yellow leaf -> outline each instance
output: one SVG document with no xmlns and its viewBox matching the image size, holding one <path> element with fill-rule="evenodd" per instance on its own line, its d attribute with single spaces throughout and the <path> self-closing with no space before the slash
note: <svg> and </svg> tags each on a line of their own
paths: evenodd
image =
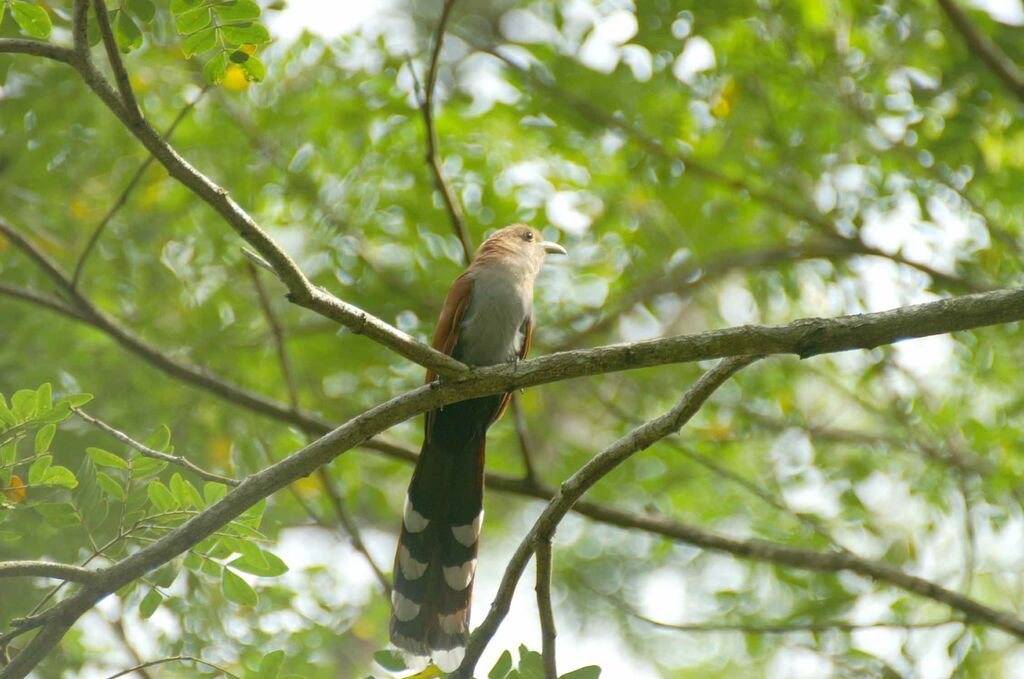
<svg viewBox="0 0 1024 679">
<path fill-rule="evenodd" d="M 228 469 L 232 467 L 231 453 L 232 449 L 232 439 L 222 436 L 214 436 L 209 442 L 207 448 L 208 457 L 212 463 L 219 468 Z"/>
<path fill-rule="evenodd" d="M 20 503 L 25 501 L 27 494 L 24 483 L 18 475 L 12 475 L 9 486 L 4 490 L 5 494 L 9 500 Z"/>
<path fill-rule="evenodd" d="M 726 118 L 732 111 L 736 93 L 736 86 L 734 78 L 729 78 L 725 83 L 713 102 L 711 108 L 712 114 L 720 118 Z"/>
<path fill-rule="evenodd" d="M 415 674 L 407 676 L 403 679 L 433 679 L 443 676 L 443 672 L 434 665 L 430 665 L 425 669 Z"/>
<path fill-rule="evenodd" d="M 247 90 L 251 83 L 246 77 L 244 72 L 238 64 L 233 63 L 228 66 L 223 80 L 221 84 L 227 89 L 234 91 L 242 91 Z"/>
<path fill-rule="evenodd" d="M 255 44 L 248 43 L 240 46 L 239 50 L 250 56 L 252 56 L 257 50 L 257 45 Z"/>
<path fill-rule="evenodd" d="M 310 476 L 299 479 L 292 485 L 301 496 L 306 497 L 318 494 L 322 491 L 323 487 L 321 482 L 318 476 Z"/>
<path fill-rule="evenodd" d="M 705 439 L 715 441 L 723 441 L 732 438 L 733 430 L 731 424 L 723 422 L 717 421 L 712 423 L 708 426 L 702 429 L 702 435 Z"/>
</svg>

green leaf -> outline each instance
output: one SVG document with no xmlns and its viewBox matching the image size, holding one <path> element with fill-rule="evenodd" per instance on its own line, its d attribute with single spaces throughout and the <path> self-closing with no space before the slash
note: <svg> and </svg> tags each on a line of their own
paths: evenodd
<svg viewBox="0 0 1024 679">
<path fill-rule="evenodd" d="M 105 473 L 98 471 L 96 476 L 98 485 L 110 496 L 122 502 L 125 500 L 125 492 L 120 483 L 112 477 Z"/>
<path fill-rule="evenodd" d="M 197 490 L 176 471 L 170 480 L 169 485 L 171 492 L 180 507 L 202 507 L 202 499 L 199 495 Z"/>
<path fill-rule="evenodd" d="M 128 469 L 129 465 L 125 460 L 118 456 L 105 450 L 93 447 L 87 447 L 87 453 L 96 465 L 121 469 Z"/>
<path fill-rule="evenodd" d="M 5 13 L 6 8 L 6 4 L 2 2 L 0 2 L 0 24 L 2 24 Z"/>
<path fill-rule="evenodd" d="M 33 390 L 22 389 L 15 392 L 11 399 L 13 412 L 19 422 L 30 419 L 35 415 L 38 401 L 36 392 Z"/>
<path fill-rule="evenodd" d="M 221 51 L 207 62 L 203 68 L 203 74 L 206 81 L 211 84 L 216 85 L 223 81 L 228 65 L 228 61 L 227 52 Z"/>
<path fill-rule="evenodd" d="M 207 0 L 172 0 L 170 7 L 172 13 L 176 16 L 193 9 L 201 5 L 205 5 Z"/>
<path fill-rule="evenodd" d="M 224 568 L 222 576 L 222 588 L 225 595 L 228 599 L 236 603 L 246 606 L 256 606 L 258 602 L 258 596 L 255 590 L 241 577 L 228 568 Z"/>
<path fill-rule="evenodd" d="M 46 425 L 39 430 L 36 435 L 34 449 L 36 454 L 47 452 L 54 437 L 56 429 L 56 425 L 51 423 Z"/>
<path fill-rule="evenodd" d="M 43 517 L 50 524 L 56 527 L 76 526 L 80 526 L 81 520 L 74 508 L 69 503 L 42 503 L 34 506 L 33 509 Z"/>
<path fill-rule="evenodd" d="M 17 456 L 17 440 L 13 440 L 0 447 L 0 464 L 7 465 L 11 465 L 15 460 Z"/>
<path fill-rule="evenodd" d="M 204 497 L 207 505 L 212 505 L 226 495 L 227 489 L 225 484 L 217 482 L 207 482 L 204 485 L 203 490 Z"/>
<path fill-rule="evenodd" d="M 257 674 L 258 679 L 277 679 L 285 658 L 285 654 L 283 650 L 278 650 L 265 654 L 261 660 Z"/>
<path fill-rule="evenodd" d="M 599 666 L 591 665 L 576 669 L 565 674 L 561 675 L 559 679 L 600 679 L 601 669 Z"/>
<path fill-rule="evenodd" d="M 234 45 L 253 44 L 257 45 L 269 42 L 270 38 L 269 32 L 262 24 L 254 22 L 225 25 L 221 27 L 222 34 L 226 42 L 230 45 Z"/>
<path fill-rule="evenodd" d="M 216 31 L 212 26 L 198 31 L 187 37 L 181 44 L 182 51 L 185 57 L 189 58 L 194 55 L 204 53 L 213 48 L 216 44 Z"/>
<path fill-rule="evenodd" d="M 45 383 L 37 389 L 37 413 L 44 413 L 50 410 L 53 406 L 52 399 L 52 388 L 50 383 Z"/>
<path fill-rule="evenodd" d="M 402 671 L 407 669 L 407 664 L 403 655 L 400 651 L 392 649 L 377 650 L 373 655 L 374 661 L 379 665 L 385 669 L 392 672 Z"/>
<path fill-rule="evenodd" d="M 210 25 L 212 18 L 211 12 L 209 6 L 201 6 L 183 13 L 176 16 L 175 21 L 176 30 L 179 34 L 186 35 L 190 35 Z"/>
<path fill-rule="evenodd" d="M 163 601 L 163 597 L 156 588 L 151 588 L 150 590 L 142 600 L 139 605 L 139 611 L 142 619 L 146 619 L 152 616 Z"/>
<path fill-rule="evenodd" d="M 237 521 L 233 521 L 224 527 L 225 532 L 239 536 L 259 540 L 266 540 L 267 538 L 264 534 L 259 531 Z"/>
<path fill-rule="evenodd" d="M 46 485 L 59 486 L 69 488 L 76 488 L 78 485 L 78 480 L 71 470 L 63 466 L 51 466 L 46 472 L 42 480 L 42 485 Z"/>
<path fill-rule="evenodd" d="M 116 41 L 121 52 L 128 53 L 142 46 L 143 42 L 143 36 L 141 31 L 135 22 L 127 12 L 123 10 L 117 13 L 114 30 Z"/>
<path fill-rule="evenodd" d="M 239 570 L 255 575 L 263 577 L 277 577 L 289 571 L 288 567 L 279 557 L 270 552 L 260 550 L 261 553 L 262 563 L 257 560 L 251 560 L 244 555 L 233 560 L 229 565 Z"/>
<path fill-rule="evenodd" d="M 33 38 L 42 39 L 48 38 L 52 29 L 52 24 L 49 16 L 43 8 L 32 3 L 21 0 L 12 0 L 10 7 L 13 18 L 23 32 Z"/>
<path fill-rule="evenodd" d="M 71 407 L 79 408 L 93 400 L 93 395 L 86 393 L 79 393 L 68 396 L 64 400 L 68 402 Z"/>
<path fill-rule="evenodd" d="M 508 675 L 512 668 L 513 660 L 511 654 L 507 649 L 501 655 L 496 663 L 488 674 L 488 679 L 504 679 Z"/>
<path fill-rule="evenodd" d="M 191 571 L 195 571 L 199 570 L 202 564 L 202 558 L 190 551 L 185 557 L 183 563 L 186 568 Z"/>
<path fill-rule="evenodd" d="M 170 447 L 171 437 L 171 432 L 167 425 L 161 424 L 143 443 L 145 446 L 159 452 L 167 452 Z"/>
<path fill-rule="evenodd" d="M 519 661 L 517 669 L 522 679 L 543 679 L 544 675 L 543 659 L 540 653 L 530 650 L 524 645 L 520 645 L 519 650 Z"/>
<path fill-rule="evenodd" d="M 44 455 L 36 460 L 30 467 L 28 477 L 28 483 L 31 485 L 37 485 L 41 484 L 44 477 L 51 464 L 53 459 L 51 455 Z"/>
<path fill-rule="evenodd" d="M 0 393 L 0 421 L 7 425 L 12 426 L 16 425 L 18 421 L 14 414 L 9 408 L 5 398 Z"/>
<path fill-rule="evenodd" d="M 67 419 L 72 414 L 69 403 L 65 400 L 61 400 L 57 405 L 46 412 L 45 414 L 38 416 L 37 421 L 41 424 L 45 424 L 50 423 L 54 424 L 59 423 Z"/>
<path fill-rule="evenodd" d="M 133 477 L 137 479 L 142 479 L 159 473 L 168 466 L 168 462 L 149 457 L 140 456 L 135 457 L 130 461 Z"/>
<path fill-rule="evenodd" d="M 151 481 L 147 487 L 147 494 L 151 502 L 159 511 L 163 512 L 179 508 L 173 495 L 167 487 L 162 483 L 158 481 Z"/>
<path fill-rule="evenodd" d="M 128 0 L 127 5 L 128 9 L 138 18 L 144 23 L 148 23 L 152 21 L 155 15 L 156 10 L 155 6 L 151 0 Z"/>
<path fill-rule="evenodd" d="M 150 577 L 153 583 L 160 587 L 165 588 L 171 587 L 176 579 L 179 572 L 179 566 L 176 559 L 167 563 L 155 571 Z"/>
<path fill-rule="evenodd" d="M 215 5 L 215 10 L 220 19 L 225 22 L 256 19 L 260 16 L 261 10 L 258 4 L 253 0 L 229 0 Z"/>
<path fill-rule="evenodd" d="M 237 521 L 252 528 L 259 528 L 267 503 L 266 499 L 264 498 L 249 508 L 238 517 Z"/>
<path fill-rule="evenodd" d="M 241 64 L 240 66 L 248 81 L 259 82 L 263 80 L 266 74 L 265 66 L 259 59 L 254 56 L 250 56 L 248 60 Z"/>
</svg>

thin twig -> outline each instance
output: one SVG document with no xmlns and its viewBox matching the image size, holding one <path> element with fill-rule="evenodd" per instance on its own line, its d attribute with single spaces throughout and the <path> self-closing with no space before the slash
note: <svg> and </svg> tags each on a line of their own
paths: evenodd
<svg viewBox="0 0 1024 679">
<path fill-rule="evenodd" d="M 106 227 L 115 214 L 125 205 L 129 196 L 155 159 L 152 155 L 147 155 L 128 182 L 116 201 L 97 225 L 77 261 L 71 279 L 72 288 L 77 287 L 87 261 L 92 251 Z M 169 139 L 180 124 L 208 90 L 208 86 L 204 86 L 196 97 L 190 101 L 182 108 L 164 133 L 164 137 Z"/>
<path fill-rule="evenodd" d="M 118 616 L 114 621 L 110 623 L 113 630 L 123 646 L 129 654 L 136 664 L 134 671 L 138 672 L 142 679 L 152 679 L 152 675 L 148 672 L 146 668 L 151 666 L 144 661 L 138 651 L 128 638 L 122 617 Z"/>
<path fill-rule="evenodd" d="M 992 71 L 1010 90 L 1018 98 L 1024 101 L 1024 73 L 1016 63 L 993 41 L 980 31 L 967 14 L 954 0 L 936 0 L 954 27 L 961 35 L 971 51 L 989 66 Z"/>
<path fill-rule="evenodd" d="M 468 36 L 462 36 L 479 50 L 500 60 L 519 74 L 535 88 L 549 95 L 553 100 L 565 105 L 583 117 L 606 127 L 618 129 L 653 156 L 672 162 L 682 162 L 690 173 L 696 176 L 750 198 L 774 211 L 809 225 L 829 239 L 844 238 L 834 224 L 814 207 L 801 205 L 796 201 L 786 197 L 776 188 L 764 188 L 753 185 L 743 179 L 731 176 L 686 154 L 671 151 L 660 141 L 620 115 L 610 113 L 565 88 L 539 77 L 530 70 L 491 46 L 481 45 Z M 888 259 L 925 273 L 936 282 L 958 290 L 977 290 L 985 288 L 937 270 L 927 264 L 907 259 L 898 253 L 890 254 L 862 243 L 859 237 L 845 239 L 853 245 L 864 248 L 868 254 Z"/>
<path fill-rule="evenodd" d="M 550 537 L 538 536 L 534 546 L 536 566 L 536 584 L 535 588 L 537 600 L 539 620 L 542 634 L 542 656 L 544 668 L 545 679 L 557 679 L 556 646 L 556 630 L 551 598 L 552 556 L 552 546 Z"/>
<path fill-rule="evenodd" d="M 235 674 L 220 666 L 213 663 L 194 656 L 186 655 L 176 655 L 146 662 L 127 669 L 107 677 L 107 679 L 115 679 L 146 668 L 172 662 L 190 662 L 201 665 L 217 671 L 226 677 L 233 679 L 240 679 L 239 675 Z"/>
<path fill-rule="evenodd" d="M 0 578 L 15 577 L 34 577 L 51 578 L 88 585 L 96 581 L 97 573 L 91 570 L 67 564 L 39 561 L 6 561 L 0 563 Z"/>
<path fill-rule="evenodd" d="M 688 633 L 714 633 L 729 632 L 766 635 L 802 633 L 819 633 L 832 631 L 847 632 L 869 629 L 887 629 L 922 630 L 951 625 L 966 625 L 965 620 L 951 619 L 913 623 L 897 622 L 853 623 L 844 621 L 766 624 L 730 623 L 693 623 L 689 624 L 669 623 L 653 619 L 644 615 L 628 604 L 599 590 L 584 582 L 584 586 L 630 617 L 650 625 L 663 629 Z"/>
<path fill-rule="evenodd" d="M 277 353 L 279 366 L 287 388 L 289 404 L 294 411 L 298 411 L 300 407 L 297 387 L 295 381 L 287 348 L 284 328 L 275 314 L 268 295 L 257 272 L 255 264 L 249 261 L 246 267 L 257 293 L 259 303 L 271 333 Z"/>
<path fill-rule="evenodd" d="M 106 7 L 105 0 L 91 0 L 95 12 L 100 33 L 109 62 L 113 72 L 116 85 L 126 112 L 133 118 L 141 120 L 142 114 L 136 99 L 113 32 Z M 74 31 L 80 31 L 81 27 L 76 27 Z"/>
<path fill-rule="evenodd" d="M 565 481 L 522 541 L 509 562 L 487 617 L 473 634 L 466 648 L 464 660 L 453 676 L 457 679 L 467 679 L 472 676 L 477 661 L 507 614 L 518 582 L 540 539 L 550 540 L 562 519 L 576 502 L 596 483 L 635 454 L 683 427 L 699 410 L 710 396 L 733 375 L 759 358 L 755 356 L 744 356 L 723 360 L 696 381 L 677 404 L 665 414 L 635 429 L 598 454 Z"/>
<path fill-rule="evenodd" d="M 369 551 L 362 539 L 360 530 L 347 511 L 343 499 L 326 471 L 326 467 L 320 467 L 319 473 L 324 491 L 331 504 L 340 524 L 348 535 L 350 543 L 354 549 L 362 555 L 390 600 L 391 590 L 391 582 Z"/>
<path fill-rule="evenodd" d="M 538 477 L 533 462 L 533 446 L 518 393 L 513 393 L 511 397 L 511 408 L 514 425 L 524 466 L 524 479 L 530 482 L 536 481 Z"/>
<path fill-rule="evenodd" d="M 182 467 L 190 471 L 196 475 L 208 481 L 216 482 L 231 486 L 238 486 L 241 482 L 236 479 L 204 470 L 183 456 L 177 455 L 172 455 L 155 450 L 133 439 L 126 434 L 77 408 L 72 408 L 73 412 L 84 420 L 138 451 L 142 455 Z"/>
<path fill-rule="evenodd" d="M 463 251 L 464 261 L 467 265 L 473 259 L 473 248 L 458 201 L 445 176 L 439 154 L 439 145 L 433 118 L 433 105 L 439 62 L 447 23 L 455 0 L 444 0 L 442 10 L 434 36 L 432 53 L 420 108 L 425 125 L 426 145 L 426 160 L 431 170 L 436 190 L 441 194 L 448 212 L 452 227 Z M 418 95 L 419 85 L 412 62 L 409 66 Z"/>
<path fill-rule="evenodd" d="M 32 290 L 0 282 L 0 294 L 9 297 L 29 302 L 67 316 L 78 321 L 89 322 L 89 318 L 77 310 L 67 305 L 63 300 L 36 292 Z"/>
<path fill-rule="evenodd" d="M 44 306 L 86 323 L 100 330 L 130 351 L 166 373 L 190 383 L 226 400 L 246 407 L 253 411 L 290 423 L 302 429 L 324 433 L 332 427 L 313 413 L 295 411 L 286 405 L 234 383 L 205 367 L 189 364 L 171 357 L 169 352 L 153 345 L 136 335 L 100 310 L 78 290 L 72 287 L 70 279 L 43 251 L 18 231 L 0 219 L 0 233 L 32 259 L 70 299 L 74 306 L 71 311 L 54 304 L 51 299 L 34 292 L 8 288 L 0 283 L 0 293 Z"/>
</svg>

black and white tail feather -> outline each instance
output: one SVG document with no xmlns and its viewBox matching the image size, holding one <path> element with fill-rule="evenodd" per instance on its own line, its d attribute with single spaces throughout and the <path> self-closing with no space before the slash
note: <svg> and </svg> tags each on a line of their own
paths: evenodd
<svg viewBox="0 0 1024 679">
<path fill-rule="evenodd" d="M 483 479 L 486 431 L 501 410 L 503 395 L 496 395 L 455 403 L 427 414 L 424 442 L 408 491 L 395 561 L 390 636 L 392 643 L 412 656 L 429 657 L 442 671 L 451 672 L 461 664 L 468 636 L 470 607 L 482 519 Z"/>
</svg>

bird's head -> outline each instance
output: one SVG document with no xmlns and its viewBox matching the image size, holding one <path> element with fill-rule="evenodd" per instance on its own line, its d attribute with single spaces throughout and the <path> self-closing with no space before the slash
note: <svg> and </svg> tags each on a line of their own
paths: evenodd
<svg viewBox="0 0 1024 679">
<path fill-rule="evenodd" d="M 501 229 L 493 234 L 479 247 L 474 263 L 503 263 L 525 269 L 534 274 L 539 270 L 547 254 L 567 254 L 566 250 L 557 243 L 545 240 L 539 230 L 524 224 L 515 224 Z"/>
</svg>

